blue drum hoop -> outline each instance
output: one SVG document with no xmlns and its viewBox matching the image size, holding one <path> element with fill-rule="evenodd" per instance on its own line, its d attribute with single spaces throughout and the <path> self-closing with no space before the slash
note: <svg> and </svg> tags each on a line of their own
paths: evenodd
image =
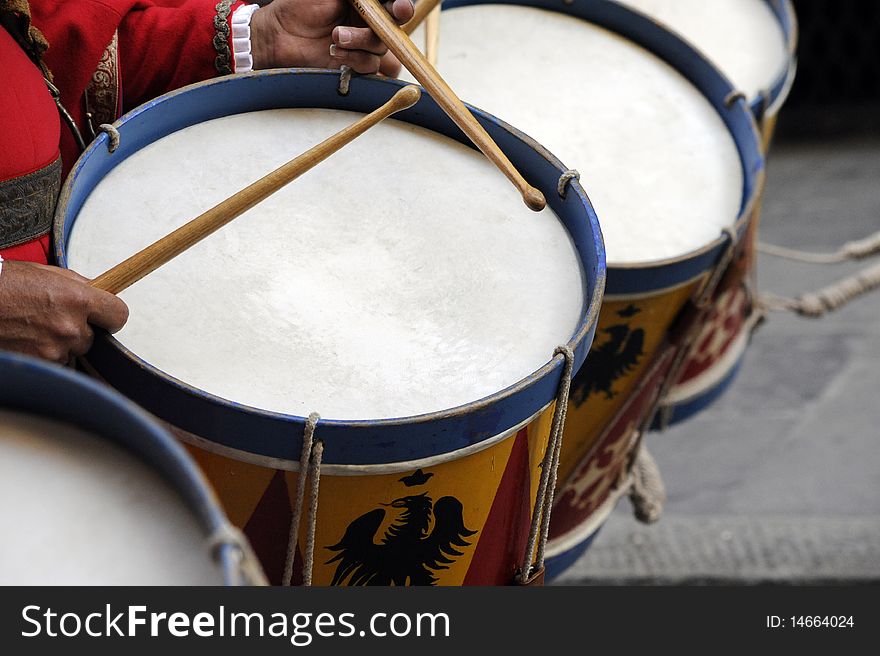
<svg viewBox="0 0 880 656">
<path fill-rule="evenodd" d="M 229 528 L 229 523 L 212 489 L 190 456 L 175 439 L 141 408 L 111 389 L 83 375 L 57 365 L 50 364 L 22 355 L 0 352 L 0 408 L 27 413 L 72 425 L 100 436 L 129 452 L 159 473 L 181 497 L 194 514 L 208 537 L 225 535 Z M 216 560 L 226 585 L 241 585 L 247 582 L 242 577 L 238 548 L 234 544 L 221 542 L 216 545 Z M 206 558 L 210 554 L 206 543 Z"/>
<path fill-rule="evenodd" d="M 734 225 L 739 240 L 743 237 L 758 203 L 758 194 L 764 183 L 764 163 L 759 132 L 746 100 L 735 95 L 736 90 L 721 72 L 691 45 L 646 16 L 609 0 L 593 0 L 568 4 L 563 0 L 448 0 L 442 4 L 444 11 L 467 6 L 496 4 L 522 6 L 544 9 L 583 19 L 623 36 L 652 53 L 673 67 L 703 94 L 719 114 L 734 139 L 742 163 L 744 183 L 741 208 Z M 606 296 L 622 297 L 670 289 L 695 280 L 719 262 L 730 245 L 730 238 L 723 233 L 711 243 L 681 256 L 651 261 L 621 264 L 609 262 Z"/>
<path fill-rule="evenodd" d="M 89 193 L 111 169 L 136 151 L 166 135 L 196 123 L 234 114 L 275 108 L 320 108 L 368 112 L 388 101 L 405 83 L 375 76 L 353 77 L 346 95 L 339 93 L 339 71 L 314 69 L 280 69 L 226 77 L 196 84 L 157 98 L 129 112 L 114 124 L 122 140 L 114 154 L 108 151 L 108 137 L 102 133 L 78 159 L 63 187 L 56 213 L 54 239 L 58 265 L 67 266 L 66 250 L 71 228 Z M 564 364 L 563 357 L 548 352 L 548 363 L 518 383 L 485 398 L 452 409 L 411 417 L 365 421 L 321 420 L 317 433 L 325 444 L 323 460 L 326 465 L 366 465 L 396 463 L 443 455 L 479 444 L 534 416 L 556 398 Z M 89 366 L 114 387 L 172 425 L 228 448 L 272 460 L 298 461 L 306 418 L 248 407 L 207 393 L 170 376 L 147 363 L 108 334 L 99 334 L 88 357 Z M 472 108 L 474 115 L 526 178 L 546 195 L 548 204 L 567 228 L 577 251 L 585 277 L 585 307 L 576 331 L 568 344 L 575 353 L 575 371 L 584 362 L 594 335 L 606 277 L 604 246 L 597 218 L 585 192 L 576 180 L 570 181 L 562 197 L 556 187 L 566 167 L 538 143 L 491 115 Z M 426 93 L 417 104 L 394 118 L 424 127 L 469 145 L 469 141 Z"/>
<path fill-rule="evenodd" d="M 765 115 L 771 115 L 777 113 L 787 98 L 795 79 L 797 67 L 798 24 L 796 14 L 791 0 L 765 0 L 770 7 L 781 27 L 786 41 L 786 47 L 788 54 L 788 64 L 785 70 L 780 72 L 774 82 L 768 90 L 751 101 L 751 106 L 757 120 L 761 121 Z"/>
</svg>

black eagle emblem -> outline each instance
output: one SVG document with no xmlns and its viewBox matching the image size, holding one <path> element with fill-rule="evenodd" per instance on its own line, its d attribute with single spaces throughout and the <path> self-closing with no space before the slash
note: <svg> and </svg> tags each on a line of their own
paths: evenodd
<svg viewBox="0 0 880 656">
<path fill-rule="evenodd" d="M 380 508 L 361 515 L 350 524 L 341 540 L 325 549 L 339 553 L 326 563 L 338 563 L 331 585 L 361 586 L 366 585 L 434 585 L 437 581 L 433 572 L 444 569 L 463 553 L 459 548 L 470 546 L 470 542 L 464 539 L 477 533 L 466 528 L 463 522 L 463 508 L 460 501 L 450 496 L 443 496 L 434 504 L 426 492 L 419 495 L 401 497 L 386 506 L 403 510 L 378 543 L 373 540 L 387 513 Z M 429 530 L 433 516 L 433 530 Z"/>
<path fill-rule="evenodd" d="M 625 323 L 604 329 L 604 333 L 610 335 L 609 339 L 591 350 L 584 366 L 572 383 L 571 397 L 576 404 L 583 404 L 592 393 L 604 392 L 606 399 L 612 399 L 617 393 L 612 389 L 616 380 L 630 371 L 636 366 L 643 355 L 644 337 L 644 330 L 640 328 L 632 330 Z"/>
</svg>

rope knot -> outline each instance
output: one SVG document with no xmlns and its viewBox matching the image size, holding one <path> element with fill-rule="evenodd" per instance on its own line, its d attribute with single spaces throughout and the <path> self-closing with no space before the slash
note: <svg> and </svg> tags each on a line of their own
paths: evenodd
<svg viewBox="0 0 880 656">
<path fill-rule="evenodd" d="M 108 147 L 108 152 L 113 153 L 116 151 L 120 144 L 121 138 L 117 129 L 111 124 L 105 124 L 99 124 L 99 131 L 107 134 L 109 140 Z"/>
<path fill-rule="evenodd" d="M 729 108 L 733 106 L 736 102 L 741 100 L 745 101 L 746 99 L 744 92 L 737 90 L 731 92 L 725 97 L 724 102 L 725 106 Z"/>
<path fill-rule="evenodd" d="M 578 171 L 573 169 L 569 169 L 560 175 L 557 186 L 557 191 L 559 196 L 564 199 L 566 195 L 566 188 L 571 181 L 580 179 L 580 175 Z"/>
<path fill-rule="evenodd" d="M 796 310 L 801 315 L 813 318 L 817 318 L 825 314 L 828 309 L 821 295 L 816 293 L 805 294 L 798 299 Z"/>
<path fill-rule="evenodd" d="M 880 287 L 880 265 L 874 265 L 815 292 L 802 295 L 796 299 L 792 299 L 770 295 L 764 295 L 763 304 L 769 309 L 781 309 L 790 310 L 808 318 L 818 318 L 829 312 L 837 310 L 856 298 L 872 291 Z"/>
<path fill-rule="evenodd" d="M 643 443 L 638 452 L 632 471 L 632 483 L 629 494 L 633 507 L 635 517 L 640 521 L 647 524 L 656 522 L 662 514 L 667 497 L 665 488 L 658 465 Z"/>
</svg>

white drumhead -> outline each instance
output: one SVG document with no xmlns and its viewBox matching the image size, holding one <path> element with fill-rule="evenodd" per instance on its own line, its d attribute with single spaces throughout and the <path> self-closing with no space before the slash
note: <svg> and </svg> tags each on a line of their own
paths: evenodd
<svg viewBox="0 0 880 656">
<path fill-rule="evenodd" d="M 178 379 L 226 399 L 267 410 L 304 415 L 316 410 L 326 419 L 370 419 L 417 415 L 473 402 L 516 383 L 549 362 L 555 347 L 571 339 L 584 309 L 585 287 L 579 260 L 569 235 L 553 211 L 530 212 L 509 182 L 480 153 L 427 130 L 388 120 L 175 260 L 122 293 L 132 315 L 118 339 L 138 356 Z M 88 198 L 74 226 L 68 249 L 70 267 L 92 278 L 360 117 L 352 112 L 289 109 L 238 115 L 200 124 L 171 135 L 143 149 L 116 167 Z"/>
<path fill-rule="evenodd" d="M 222 585 L 221 571 L 213 565 L 205 545 L 205 538 L 195 516 L 161 477 L 139 460 L 116 445 L 87 432 L 62 423 L 6 410 L 0 410 L 0 516 L 5 535 L 0 544 L 0 583 L 7 585 Z"/>
<path fill-rule="evenodd" d="M 605 240 L 608 264 L 637 263 L 680 256 L 712 242 L 738 215 L 743 195 L 743 177 L 740 159 L 731 134 L 706 98 L 671 66 L 629 40 L 580 19 L 536 8 L 494 4 L 461 7 L 442 11 L 438 69 L 461 98 L 501 118 L 539 141 L 571 168 L 577 169 L 597 212 Z M 416 33 L 415 43 L 423 43 L 422 33 Z"/>
<path fill-rule="evenodd" d="M 789 56 L 784 32 L 777 18 L 765 0 L 616 0 L 663 23 L 692 43 L 725 73 L 735 87 L 744 92 L 749 99 L 755 99 L 762 90 L 769 89 L 786 70 Z"/>
</svg>

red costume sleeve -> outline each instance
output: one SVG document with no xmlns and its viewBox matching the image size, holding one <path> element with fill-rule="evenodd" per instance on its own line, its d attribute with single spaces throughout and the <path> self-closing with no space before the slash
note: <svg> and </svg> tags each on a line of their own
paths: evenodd
<svg viewBox="0 0 880 656">
<path fill-rule="evenodd" d="M 115 86 L 112 121 L 118 114 L 166 91 L 218 75 L 215 38 L 221 32 L 215 22 L 220 4 L 216 0 L 38 0 L 30 0 L 33 24 L 44 33 L 50 45 L 44 58 L 61 93 L 61 99 L 88 141 L 85 117 L 85 94 L 97 72 L 101 81 Z M 66 173 L 78 155 L 78 150 L 69 129 L 62 128 L 61 151 Z M 243 3 L 235 1 L 217 21 L 221 27 L 229 24 L 232 11 Z M 232 44 L 227 29 L 224 36 L 228 45 Z"/>
<path fill-rule="evenodd" d="M 164 2 L 138 2 L 136 8 L 125 17 L 119 32 L 123 88 L 123 111 L 127 111 L 149 99 L 173 89 L 218 75 L 215 59 L 218 55 L 213 42 L 217 32 L 215 25 L 216 0 L 164 0 Z M 232 4 L 224 23 L 229 26 L 232 13 L 242 2 Z M 231 36 L 226 35 L 227 46 L 231 48 Z"/>
</svg>

